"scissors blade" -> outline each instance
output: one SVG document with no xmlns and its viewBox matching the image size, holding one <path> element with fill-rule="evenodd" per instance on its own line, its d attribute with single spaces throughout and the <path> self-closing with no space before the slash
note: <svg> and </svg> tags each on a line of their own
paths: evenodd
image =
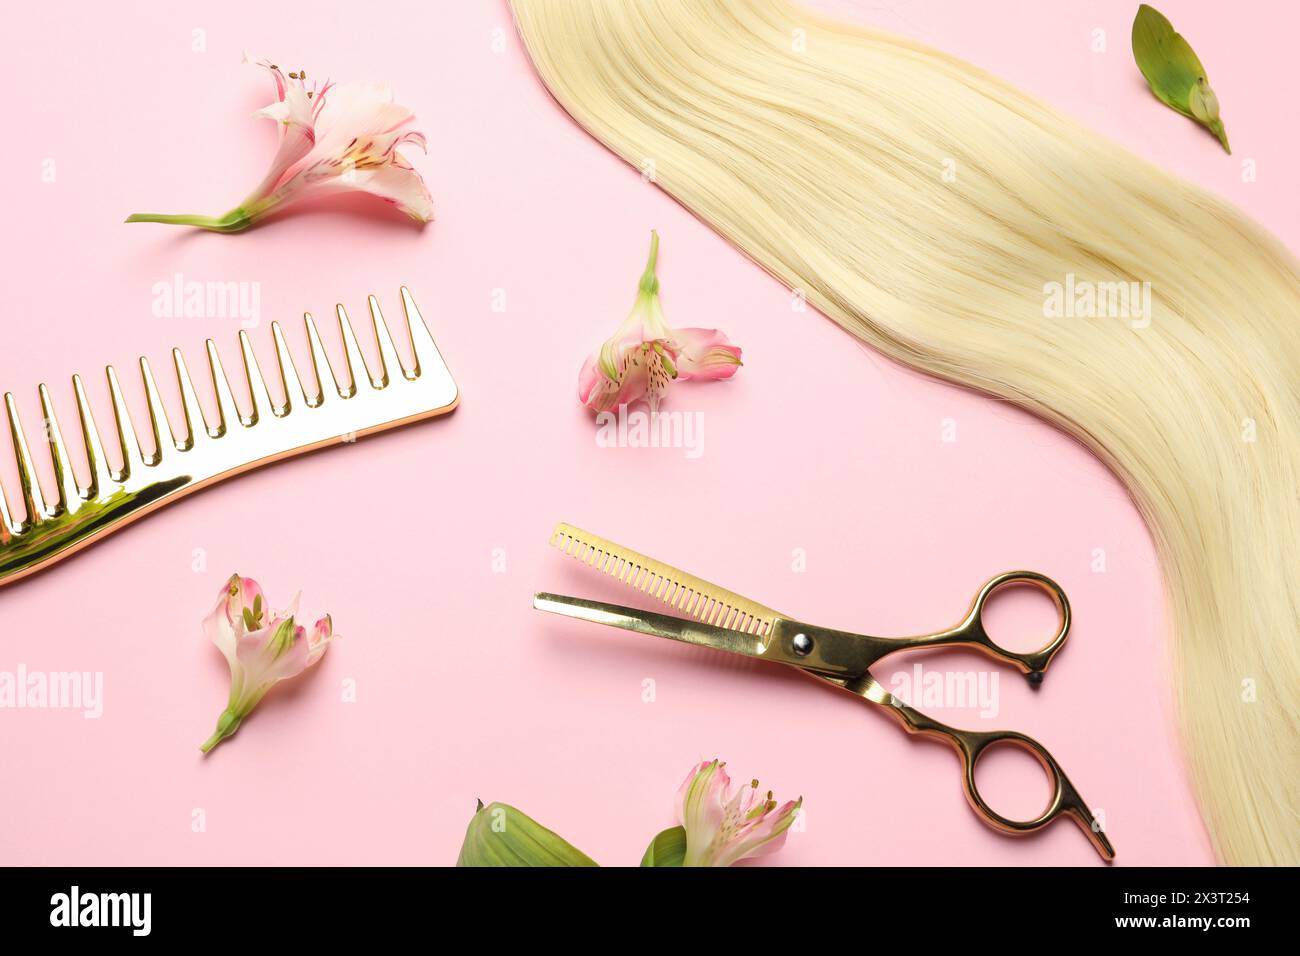
<svg viewBox="0 0 1300 956">
<path fill-rule="evenodd" d="M 896 698 L 890 693 L 876 680 L 869 670 L 857 681 L 852 689 L 855 693 L 873 703 L 884 706 L 894 706 Z"/>
<path fill-rule="evenodd" d="M 677 568 L 565 523 L 559 523 L 552 534 L 551 543 L 565 554 L 578 560 L 668 604 L 683 616 L 751 635 L 767 636 L 781 615 L 774 610 Z"/>
<path fill-rule="evenodd" d="M 767 643 L 763 638 L 717 626 L 648 611 L 569 596 L 541 592 L 534 595 L 534 608 L 548 612 L 694 645 L 707 647 L 752 658 L 762 658 L 767 650 Z"/>
</svg>

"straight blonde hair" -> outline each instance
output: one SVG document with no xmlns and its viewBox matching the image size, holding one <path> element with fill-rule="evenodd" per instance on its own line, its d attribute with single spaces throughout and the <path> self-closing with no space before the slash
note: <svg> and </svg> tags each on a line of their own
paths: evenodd
<svg viewBox="0 0 1300 956">
<path fill-rule="evenodd" d="M 1233 864 L 1300 864 L 1297 679 L 1300 669 L 1300 440 L 1300 271 L 1280 243 L 1228 204 L 1144 162 L 1011 86 L 957 59 L 898 37 L 830 22 L 782 0 L 511 0 L 517 25 L 540 76 L 560 104 L 595 137 L 638 169 L 651 162 L 658 185 L 842 327 L 903 364 L 1016 403 L 1070 432 L 1100 456 L 1126 484 L 1148 523 L 1162 562 L 1172 620 L 1173 671 L 1182 737 L 1200 807 L 1220 859 Z"/>
</svg>

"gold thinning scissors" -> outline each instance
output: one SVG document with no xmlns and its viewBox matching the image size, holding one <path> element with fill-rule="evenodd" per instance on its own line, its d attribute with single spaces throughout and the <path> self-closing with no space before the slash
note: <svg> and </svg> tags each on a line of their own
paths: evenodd
<svg viewBox="0 0 1300 956">
<path fill-rule="evenodd" d="M 981 587 L 964 618 L 950 629 L 919 636 L 886 639 L 806 624 L 661 562 L 563 523 L 552 534 L 551 544 L 577 559 L 667 603 L 685 618 L 551 593 L 536 593 L 533 607 L 549 612 L 766 661 L 789 665 L 856 695 L 892 714 L 908 733 L 940 739 L 952 746 L 962 761 L 964 791 L 973 809 L 990 827 L 1015 836 L 1037 832 L 1064 815 L 1075 821 L 1105 861 L 1116 855 L 1099 822 L 1050 753 L 1032 737 L 1013 731 L 973 732 L 950 727 L 923 714 L 891 695 L 872 675 L 869 668 L 890 654 L 913 649 L 961 646 L 971 648 L 1020 670 L 1035 685 L 1068 637 L 1071 620 L 1068 599 L 1056 582 L 1036 572 L 1014 571 L 996 576 Z M 1013 820 L 998 813 L 982 798 L 975 779 L 976 763 L 991 747 L 1005 744 L 1019 747 L 1037 758 L 1054 786 L 1047 808 L 1033 820 Z M 1042 649 L 1026 654 L 1002 648 L 989 637 L 982 620 L 984 608 L 994 592 L 1017 584 L 1037 588 L 1052 598 L 1058 613 L 1058 630 Z"/>
</svg>

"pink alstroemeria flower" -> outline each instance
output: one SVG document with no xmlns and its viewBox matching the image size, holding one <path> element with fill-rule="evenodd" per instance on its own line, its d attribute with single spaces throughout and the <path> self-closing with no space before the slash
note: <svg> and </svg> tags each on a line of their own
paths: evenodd
<svg viewBox="0 0 1300 956">
<path fill-rule="evenodd" d="M 717 759 L 697 765 L 688 776 L 679 791 L 681 824 L 686 832 L 687 846 L 683 866 L 728 867 L 743 859 L 766 855 L 781 847 L 802 803 L 802 798 L 777 806 L 770 791 L 760 796 L 757 779 L 731 794 L 731 780 Z"/>
<path fill-rule="evenodd" d="M 358 190 L 377 195 L 419 222 L 433 220 L 433 201 L 421 177 L 397 150 L 405 142 L 426 148 L 424 134 L 405 128 L 415 117 L 409 109 L 395 103 L 389 86 L 373 83 L 326 84 L 308 88 L 305 70 L 286 73 L 265 58 L 252 58 L 246 53 L 244 59 L 267 70 L 275 83 L 276 101 L 254 115 L 277 122 L 280 142 L 270 168 L 258 187 L 239 205 L 221 217 L 193 215 L 132 214 L 126 222 L 152 222 L 188 225 L 219 232 L 237 232 L 247 228 L 273 211 L 301 199 L 322 193 Z"/>
<path fill-rule="evenodd" d="M 693 328 L 673 329 L 667 326 L 659 298 L 659 282 L 656 273 L 659 236 L 652 230 L 650 254 L 633 309 L 612 337 L 585 361 L 579 376 L 579 399 L 597 413 L 610 411 L 644 398 L 654 413 L 671 380 L 723 380 L 732 376 L 741 364 L 741 348 L 730 344 L 726 336 L 717 330 Z"/>
<path fill-rule="evenodd" d="M 265 604 L 262 590 L 255 580 L 235 574 L 226 582 L 212 611 L 204 621 L 204 631 L 226 658 L 231 672 L 231 688 L 227 706 L 218 720 L 216 732 L 199 748 L 205 753 L 236 732 L 242 721 L 257 705 L 270 688 L 279 681 L 296 676 L 320 659 L 335 636 L 329 614 L 317 621 L 310 632 L 295 623 L 298 599 L 284 612 L 271 611 Z"/>
</svg>

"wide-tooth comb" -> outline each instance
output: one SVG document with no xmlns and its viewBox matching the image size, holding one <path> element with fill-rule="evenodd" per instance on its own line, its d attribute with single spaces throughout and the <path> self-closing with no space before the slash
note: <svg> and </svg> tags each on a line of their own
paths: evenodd
<svg viewBox="0 0 1300 956">
<path fill-rule="evenodd" d="M 374 295 L 368 298 L 379 355 L 378 375 L 366 363 L 343 305 L 337 307 L 348 382 L 340 386 L 310 314 L 304 315 L 311 362 L 318 385 L 312 393 L 304 388 L 278 322 L 271 325 L 284 402 L 275 406 L 246 332 L 238 333 L 252 408 L 248 416 L 240 412 L 212 339 L 205 344 L 217 405 L 216 425 L 207 423 L 181 351 L 172 350 L 185 428 L 181 437 L 168 419 L 148 361 L 139 359 L 155 452 L 144 457 L 114 368 L 106 369 L 122 467 L 110 467 L 80 376 L 72 380 L 90 474 L 89 485 L 78 484 L 47 387 L 41 384 L 39 392 L 54 469 L 54 486 L 47 503 L 12 395 L 4 394 L 25 515 L 19 520 L 0 486 L 0 585 L 11 583 L 47 566 L 156 509 L 202 487 L 274 461 L 449 412 L 458 403 L 458 390 L 407 288 L 400 292 L 415 365 L 404 368 Z"/>
<path fill-rule="evenodd" d="M 776 619 L 783 617 L 779 612 L 664 563 L 564 523 L 559 523 L 551 535 L 550 544 L 596 569 L 616 577 L 621 581 L 664 602 L 673 608 L 699 621 L 748 634 L 767 637 Z"/>
</svg>

